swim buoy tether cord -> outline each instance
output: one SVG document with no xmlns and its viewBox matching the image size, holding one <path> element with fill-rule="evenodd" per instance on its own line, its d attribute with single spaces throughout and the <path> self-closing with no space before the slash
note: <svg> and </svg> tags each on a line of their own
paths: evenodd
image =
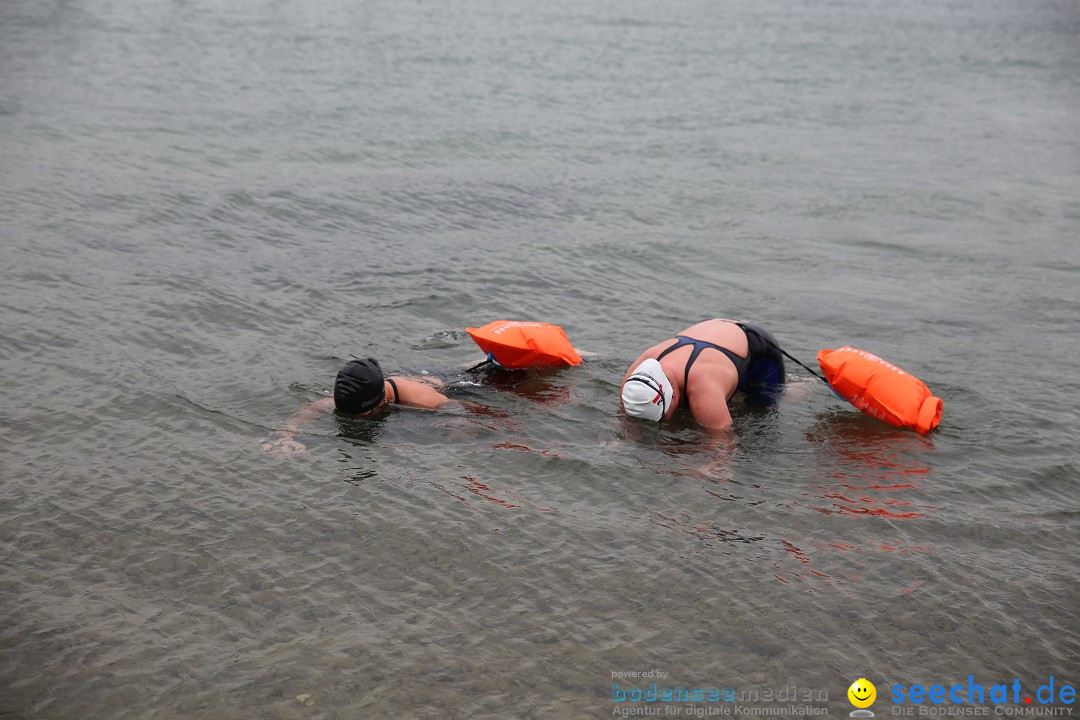
<svg viewBox="0 0 1080 720">
<path fill-rule="evenodd" d="M 778 346 L 775 347 L 786 357 L 800 366 L 827 385 L 830 383 L 822 376 L 790 354 Z"/>
</svg>

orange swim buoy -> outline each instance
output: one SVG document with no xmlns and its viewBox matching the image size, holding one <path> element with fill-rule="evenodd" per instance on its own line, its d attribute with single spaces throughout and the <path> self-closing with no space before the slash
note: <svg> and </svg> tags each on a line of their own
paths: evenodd
<svg viewBox="0 0 1080 720">
<path fill-rule="evenodd" d="M 548 323 L 500 320 L 492 322 L 480 328 L 466 327 L 467 333 L 488 356 L 501 366 L 508 368 L 571 366 L 580 364 L 582 359 L 570 342 L 562 327 Z"/>
<path fill-rule="evenodd" d="M 848 345 L 835 350 L 821 350 L 816 357 L 830 386 L 841 396 L 864 413 L 898 427 L 908 427 L 924 434 L 939 425 L 944 402 L 934 395 L 921 380 L 877 356 Z"/>
</svg>

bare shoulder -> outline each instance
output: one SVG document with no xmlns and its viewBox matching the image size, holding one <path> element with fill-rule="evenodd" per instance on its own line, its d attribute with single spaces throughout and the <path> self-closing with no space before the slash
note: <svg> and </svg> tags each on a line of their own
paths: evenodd
<svg viewBox="0 0 1080 720">
<path fill-rule="evenodd" d="M 655 358 L 658 356 L 667 341 L 657 344 L 647 349 L 632 362 L 626 371 L 620 385 L 624 384 L 636 367 L 646 359 Z"/>
<path fill-rule="evenodd" d="M 435 388 L 441 388 L 445 386 L 445 383 L 440 379 L 430 375 L 423 375 L 419 376 L 396 377 L 392 379 L 398 382 L 404 380 L 425 384 Z"/>
<path fill-rule="evenodd" d="M 397 386 L 398 400 L 399 404 L 422 408 L 433 409 L 449 402 L 448 398 L 429 384 L 411 378 L 395 377 L 393 379 Z"/>
</svg>

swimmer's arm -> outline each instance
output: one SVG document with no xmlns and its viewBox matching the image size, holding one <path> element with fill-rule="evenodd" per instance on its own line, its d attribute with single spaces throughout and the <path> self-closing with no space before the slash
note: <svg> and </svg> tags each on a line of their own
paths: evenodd
<svg viewBox="0 0 1080 720">
<path fill-rule="evenodd" d="M 302 426 L 334 410 L 335 406 L 333 396 L 328 396 L 307 404 L 298 411 L 287 418 L 284 425 L 278 432 L 290 432 L 294 434 L 300 431 Z"/>
<path fill-rule="evenodd" d="M 333 397 L 324 397 L 319 400 L 305 405 L 298 411 L 287 418 L 283 426 L 276 431 L 278 440 L 264 442 L 262 449 L 274 456 L 291 455 L 304 452 L 306 448 L 303 444 L 295 440 L 295 435 L 301 432 L 302 426 L 333 410 L 335 406 Z"/>
<path fill-rule="evenodd" d="M 452 401 L 429 384 L 414 379 L 399 377 L 394 377 L 398 392 L 398 402 L 402 405 L 430 409 L 438 408 Z"/>
<path fill-rule="evenodd" d="M 695 420 L 706 428 L 723 431 L 731 429 L 732 421 L 726 397 L 718 384 L 695 386 L 693 393 L 689 394 L 690 411 Z"/>
</svg>

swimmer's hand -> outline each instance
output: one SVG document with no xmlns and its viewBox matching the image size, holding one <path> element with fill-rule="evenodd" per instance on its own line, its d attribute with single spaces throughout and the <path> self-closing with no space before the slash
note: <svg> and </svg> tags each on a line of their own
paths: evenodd
<svg viewBox="0 0 1080 720">
<path fill-rule="evenodd" d="M 262 450 L 276 457 L 281 457 L 297 455 L 306 451 L 306 447 L 293 438 L 301 431 L 302 426 L 334 410 L 334 400 L 332 396 L 327 396 L 306 405 L 289 417 L 281 428 L 275 431 L 280 437 L 276 440 L 268 441 L 262 445 Z"/>
<path fill-rule="evenodd" d="M 306 446 L 295 440 L 292 435 L 283 434 L 283 436 L 273 441 L 268 441 L 262 445 L 262 450 L 274 457 L 285 457 L 300 454 L 306 451 Z"/>
</svg>

